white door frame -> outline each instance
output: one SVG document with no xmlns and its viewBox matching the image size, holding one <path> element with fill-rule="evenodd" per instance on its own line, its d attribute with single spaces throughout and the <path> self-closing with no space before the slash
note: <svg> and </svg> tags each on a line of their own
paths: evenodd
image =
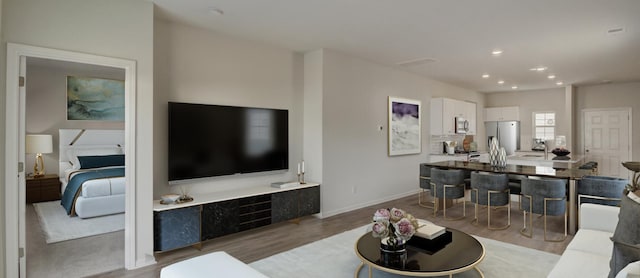
<svg viewBox="0 0 640 278">
<path fill-rule="evenodd" d="M 629 157 L 630 160 L 633 159 L 633 145 L 632 141 L 633 135 L 633 128 L 632 119 L 633 121 L 632 108 L 630 107 L 614 107 L 610 108 L 594 108 L 582 109 L 581 113 L 582 119 L 582 153 L 586 155 L 585 151 L 586 149 L 585 143 L 586 133 L 585 135 L 586 129 L 586 125 L 585 116 L 586 112 L 607 111 L 625 111 L 628 113 L 629 119 L 628 127 Z"/>
<path fill-rule="evenodd" d="M 20 137 L 20 130 L 19 119 L 24 119 L 25 111 L 19 111 L 20 103 L 19 92 L 19 62 L 21 56 L 42 58 L 121 68 L 125 70 L 125 154 L 125 180 L 127 185 L 134 185 L 136 174 L 135 164 L 136 158 L 136 62 L 131 60 L 122 59 L 19 44 L 7 43 L 6 73 L 5 163 L 5 267 L 5 277 L 25 277 L 23 272 L 19 274 L 19 248 L 25 247 L 20 245 L 20 237 L 24 238 L 25 229 L 20 229 L 20 223 L 24 224 L 25 218 L 24 211 L 20 212 L 20 200 L 25 200 L 24 190 L 19 190 L 19 181 L 25 179 L 24 172 L 19 172 L 18 162 L 22 162 L 19 155 Z M 124 241 L 125 261 L 125 268 L 130 269 L 135 267 L 136 227 L 135 186 L 126 186 L 125 205 L 125 237 Z"/>
</svg>

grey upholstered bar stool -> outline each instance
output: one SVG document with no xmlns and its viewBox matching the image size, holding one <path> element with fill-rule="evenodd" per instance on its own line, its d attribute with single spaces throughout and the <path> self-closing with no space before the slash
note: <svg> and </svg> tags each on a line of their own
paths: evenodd
<svg viewBox="0 0 640 278">
<path fill-rule="evenodd" d="M 434 217 L 437 213 L 438 207 L 438 200 L 442 198 L 444 203 L 448 199 L 459 199 L 465 197 L 465 172 L 462 170 L 456 170 L 450 169 L 446 170 L 435 168 L 431 168 L 431 187 L 430 193 L 434 198 Z M 460 220 L 466 217 L 466 203 L 463 198 L 463 216 L 456 218 L 447 218 L 446 213 L 446 204 L 443 204 L 443 216 L 445 220 Z"/>
<path fill-rule="evenodd" d="M 423 207 L 432 208 L 433 208 L 433 205 L 427 205 L 423 199 L 422 201 L 425 191 L 431 191 L 431 167 L 425 164 L 420 164 L 419 169 L 420 173 L 419 178 L 419 186 L 421 190 L 418 192 L 419 198 L 418 205 Z"/>
<path fill-rule="evenodd" d="M 471 201 L 475 203 L 475 216 L 471 223 L 477 226 L 478 222 L 478 205 L 487 206 L 487 227 L 491 230 L 499 230 L 508 228 L 510 225 L 510 217 L 511 219 L 510 208 L 511 204 L 510 199 L 510 195 L 509 180 L 507 174 L 498 174 L 483 172 L 471 172 Z M 506 207 L 508 217 L 506 226 L 496 227 L 491 227 L 491 212 L 492 208 L 499 208 L 502 207 Z"/>
<path fill-rule="evenodd" d="M 527 228 L 527 211 L 531 214 L 541 214 L 544 218 L 544 241 L 559 242 L 566 240 L 567 234 L 567 214 L 566 193 L 567 181 L 562 179 L 545 179 L 537 178 L 535 179 L 529 178 L 522 180 L 522 198 L 524 202 L 522 204 L 524 224 L 523 228 L 520 233 L 530 238 L 533 236 L 532 215 L 529 216 L 529 222 L 528 233 L 526 232 Z M 564 236 L 560 239 L 547 239 L 547 216 L 558 216 L 564 214 Z"/>
<path fill-rule="evenodd" d="M 622 197 L 623 191 L 626 185 L 629 184 L 629 180 L 612 177 L 594 176 L 585 176 L 579 180 L 577 184 L 578 202 L 578 214 L 580 214 L 581 203 L 593 203 L 612 206 L 618 206 Z"/>
</svg>

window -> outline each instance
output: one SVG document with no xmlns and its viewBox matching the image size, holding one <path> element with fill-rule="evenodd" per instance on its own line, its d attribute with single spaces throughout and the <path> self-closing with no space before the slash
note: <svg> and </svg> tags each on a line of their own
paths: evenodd
<svg viewBox="0 0 640 278">
<path fill-rule="evenodd" d="M 534 134 L 535 134 L 534 138 L 549 140 L 553 140 L 555 136 L 555 112 L 534 112 Z"/>
</svg>

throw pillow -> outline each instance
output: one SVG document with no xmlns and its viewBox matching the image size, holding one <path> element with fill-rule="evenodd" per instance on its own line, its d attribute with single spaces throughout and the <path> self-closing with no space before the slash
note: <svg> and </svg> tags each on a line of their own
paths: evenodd
<svg viewBox="0 0 640 278">
<path fill-rule="evenodd" d="M 628 196 L 623 195 L 620 205 L 620 209 L 618 223 L 611 239 L 614 243 L 611 260 L 610 261 L 610 270 L 609 277 L 613 278 L 617 275 L 619 271 L 632 262 L 640 260 L 640 221 L 637 221 L 637 216 L 640 215 L 640 204 L 632 200 Z"/>
<path fill-rule="evenodd" d="M 107 167 L 114 166 L 124 166 L 125 162 L 125 155 L 121 154 L 119 155 L 115 155 L 93 156 L 77 156 L 80 165 L 80 169 L 87 169 Z"/>
</svg>

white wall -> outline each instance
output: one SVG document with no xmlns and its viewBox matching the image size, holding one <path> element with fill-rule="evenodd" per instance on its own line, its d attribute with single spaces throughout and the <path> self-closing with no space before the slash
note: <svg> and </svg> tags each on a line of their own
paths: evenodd
<svg viewBox="0 0 640 278">
<path fill-rule="evenodd" d="M 295 180 L 295 168 L 302 156 L 302 61 L 303 57 L 291 51 L 254 42 L 242 40 L 179 24 L 156 21 L 156 54 L 158 64 L 155 79 L 157 83 L 156 92 L 160 100 L 156 103 L 157 110 L 156 121 L 156 141 L 158 146 L 163 145 L 165 149 L 156 148 L 155 163 L 164 167 L 157 167 L 154 172 L 155 187 L 154 196 L 158 196 L 169 191 L 179 192 L 179 186 L 168 186 L 166 169 L 167 113 L 167 101 L 287 109 L 289 110 L 289 150 L 290 170 L 286 172 L 262 173 L 219 177 L 182 182 L 192 194 L 227 190 L 253 186 L 270 186 L 270 182 Z"/>
<path fill-rule="evenodd" d="M 53 154 L 43 154 L 45 169 L 47 174 L 57 174 L 59 166 L 58 160 L 59 154 L 59 129 L 79 128 L 108 129 L 124 129 L 124 122 L 104 121 L 66 121 L 67 114 L 66 105 L 67 92 L 66 81 L 67 76 L 89 77 L 124 80 L 125 69 L 118 69 L 107 67 L 66 62 L 34 63 L 32 59 L 27 59 L 26 114 L 26 134 L 49 134 L 53 136 Z M 27 154 L 25 160 L 27 173 L 33 172 L 35 155 Z"/>
<path fill-rule="evenodd" d="M 435 95 L 481 102 L 482 96 L 475 92 L 455 87 L 399 70 L 333 51 L 324 49 L 323 53 L 322 112 L 322 147 L 323 153 L 322 206 L 323 216 L 328 216 L 418 192 L 419 163 L 428 162 L 429 144 L 429 129 L 430 99 Z M 422 154 L 389 157 L 387 149 L 388 115 L 388 96 L 393 96 L 419 100 L 422 102 Z M 382 126 L 384 130 L 379 130 L 377 126 Z"/>
<path fill-rule="evenodd" d="M 136 189 L 136 234 L 131 236 L 136 238 L 136 265 L 144 265 L 153 261 L 153 237 L 152 198 L 153 186 L 151 178 L 153 174 L 153 99 L 153 6 L 151 2 L 122 0 L 104 1 L 61 0 L 55 1 L 21 0 L 5 0 L 2 9 L 3 48 L 6 42 L 10 42 L 135 60 L 137 64 L 137 82 L 136 163 L 137 178 L 135 183 Z M 0 145 L 5 145 L 5 137 L 0 137 Z M 4 77 L 5 60 L 0 66 L 3 70 Z M 4 220 L 1 229 L 5 229 Z M 0 86 L 5 87 L 4 81 Z"/>
<path fill-rule="evenodd" d="M 583 130 L 582 109 L 607 108 L 623 108 L 630 107 L 632 110 L 632 122 L 633 126 L 631 146 L 633 147 L 631 160 L 635 161 L 640 160 L 640 82 L 631 82 L 627 83 L 617 83 L 578 87 L 576 91 L 576 116 L 573 118 L 576 119 L 576 136 L 578 137 L 576 150 L 583 150 Z"/>
<path fill-rule="evenodd" d="M 565 88 L 555 88 L 556 89 L 522 91 L 512 92 L 490 93 L 486 95 L 485 107 L 518 106 L 521 126 L 521 150 L 531 150 L 532 144 L 532 138 L 534 137 L 533 128 L 533 112 L 555 112 L 557 121 L 556 126 L 556 135 L 567 135 L 571 131 L 571 126 L 560 121 L 565 118 L 565 113 L 568 113 L 565 108 Z"/>
<path fill-rule="evenodd" d="M 5 127 L 6 113 L 5 109 L 6 103 L 6 95 L 1 93 L 0 94 L 0 157 L 5 157 Z M 0 275 L 4 275 L 6 268 L 5 259 L 4 255 L 6 251 L 5 238 L 6 238 L 5 231 L 6 226 L 5 213 L 0 213 Z M 4 40 L 4 16 L 2 15 L 4 12 L 3 4 L 4 0 L 0 0 L 0 38 L 3 38 L 2 43 L 0 43 L 0 53 L 6 53 L 6 45 Z M 0 87 L 4 88 L 6 84 L 6 55 L 0 55 Z M 5 180 L 5 163 L 4 159 L 0 159 L 0 180 Z M 0 189 L 0 199 L 4 201 L 5 195 L 5 186 Z"/>
</svg>

